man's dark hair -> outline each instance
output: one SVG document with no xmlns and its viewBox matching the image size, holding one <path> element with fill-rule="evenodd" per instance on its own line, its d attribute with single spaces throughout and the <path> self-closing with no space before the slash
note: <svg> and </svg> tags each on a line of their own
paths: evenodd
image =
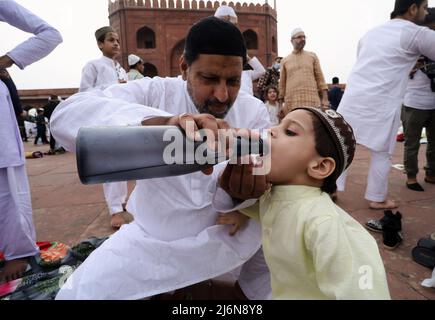
<svg viewBox="0 0 435 320">
<path fill-rule="evenodd" d="M 201 54 L 221 55 L 230 56 L 240 56 L 243 60 L 243 65 L 245 65 L 247 52 L 244 37 L 238 28 L 231 23 L 215 17 L 208 17 L 202 19 L 191 27 L 186 38 L 184 51 L 183 55 L 186 63 L 190 66 L 199 56 Z"/>
<path fill-rule="evenodd" d="M 337 77 L 333 77 L 332 80 L 332 84 L 339 84 L 339 78 Z"/>
<path fill-rule="evenodd" d="M 140 61 L 135 64 L 128 67 L 131 69 L 136 69 L 136 71 L 140 63 L 141 65 L 142 61 L 141 61 Z"/>
<path fill-rule="evenodd" d="M 425 0 L 396 0 L 394 10 L 391 14 L 391 19 L 393 19 L 406 13 L 410 7 L 414 4 L 416 4 L 419 8 Z"/>
<path fill-rule="evenodd" d="M 334 159 L 336 163 L 336 167 L 333 173 L 325 179 L 321 188 L 322 191 L 327 193 L 332 194 L 337 191 L 337 187 L 336 182 L 340 174 L 338 171 L 339 154 L 337 149 L 333 141 L 330 137 L 330 135 L 325 127 L 316 115 L 310 112 L 310 115 L 312 119 L 314 132 L 315 148 L 318 154 L 322 157 L 330 157 Z"/>
</svg>

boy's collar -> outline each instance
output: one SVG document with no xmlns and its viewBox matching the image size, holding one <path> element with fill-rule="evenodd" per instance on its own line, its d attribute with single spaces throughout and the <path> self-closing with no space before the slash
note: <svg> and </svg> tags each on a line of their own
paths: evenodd
<svg viewBox="0 0 435 320">
<path fill-rule="evenodd" d="M 270 195 L 274 197 L 276 200 L 291 201 L 320 196 L 324 192 L 318 187 L 314 187 L 302 185 L 280 185 L 278 186 L 273 186 L 271 192 L 270 190 Z"/>
</svg>

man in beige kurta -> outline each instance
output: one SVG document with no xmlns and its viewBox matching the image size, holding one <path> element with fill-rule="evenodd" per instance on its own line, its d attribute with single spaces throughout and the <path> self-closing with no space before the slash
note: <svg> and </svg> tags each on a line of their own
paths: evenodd
<svg viewBox="0 0 435 320">
<path fill-rule="evenodd" d="M 300 107 L 318 107 L 329 108 L 328 93 L 328 88 L 321 69 L 319 60 L 315 53 L 304 50 L 306 39 L 304 31 L 300 29 L 295 29 L 292 33 L 292 37 L 291 42 L 295 50 L 283 60 L 281 64 L 280 87 L 279 99 L 284 102 L 283 109 L 285 114 L 294 109 Z"/>
</svg>

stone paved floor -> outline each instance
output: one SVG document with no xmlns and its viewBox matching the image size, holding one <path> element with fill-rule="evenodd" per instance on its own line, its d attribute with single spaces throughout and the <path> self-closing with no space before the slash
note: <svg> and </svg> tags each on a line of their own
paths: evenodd
<svg viewBox="0 0 435 320">
<path fill-rule="evenodd" d="M 81 184 L 77 175 L 74 154 L 66 154 L 28 160 L 27 167 L 32 194 L 32 201 L 38 241 L 56 240 L 72 245 L 91 236 L 103 236 L 111 234 L 110 219 L 105 204 L 101 185 L 85 186 Z M 422 280 L 430 277 L 432 271 L 413 262 L 411 256 L 411 250 L 422 236 L 435 232 L 435 185 L 429 185 L 423 182 L 426 192 L 421 193 L 410 191 L 405 187 L 405 177 L 401 171 L 393 168 L 390 178 L 390 196 L 401 201 L 400 211 L 403 215 L 403 232 L 405 239 L 402 245 L 392 252 L 382 248 L 382 234 L 372 233 L 378 243 L 388 276 L 389 285 L 393 299 L 426 299 L 435 300 L 435 289 L 427 289 L 420 285 Z M 340 194 L 338 203 L 362 224 L 372 218 L 379 219 L 382 215 L 382 211 L 368 210 L 368 204 L 363 198 L 369 161 L 369 153 L 360 146 L 350 173 L 346 192 Z M 394 158 L 394 164 L 402 164 L 403 144 L 398 144 L 396 150 Z M 30 142 L 25 144 L 26 151 L 48 151 L 48 146 L 34 146 Z M 425 145 L 420 149 L 420 168 L 424 166 L 424 159 Z M 129 182 L 129 190 L 133 188 L 134 184 Z M 419 177 L 422 182 L 424 173 L 422 172 Z"/>
</svg>

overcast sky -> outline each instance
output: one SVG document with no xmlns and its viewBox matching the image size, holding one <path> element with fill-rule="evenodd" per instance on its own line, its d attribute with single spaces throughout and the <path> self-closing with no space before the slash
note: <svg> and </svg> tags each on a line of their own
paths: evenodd
<svg viewBox="0 0 435 320">
<path fill-rule="evenodd" d="M 357 44 L 359 40 L 367 30 L 388 20 L 394 5 L 395 0 L 312 0 L 308 1 L 286 0 L 277 0 L 278 18 L 278 45 L 279 55 L 285 56 L 291 52 L 290 36 L 291 30 L 297 27 L 303 28 L 307 36 L 307 44 L 306 49 L 317 53 L 325 76 L 328 81 L 334 76 L 339 76 L 341 82 L 345 82 L 355 61 Z M 82 66 L 88 61 L 98 57 L 102 54 L 96 46 L 93 34 L 96 29 L 108 23 L 108 0 L 16 0 L 20 4 L 29 9 L 55 27 L 60 31 L 64 39 L 63 43 L 44 59 L 29 66 L 23 71 L 14 66 L 9 70 L 16 84 L 19 89 L 62 88 L 79 87 Z M 0 55 L 4 54 L 30 36 L 4 23 L 0 23 L 1 42 L 0 47 Z M 429 6 L 435 6 L 435 0 L 429 0 Z M 266 1 L 254 0 L 246 2 L 263 3 Z M 269 4 L 273 6 L 274 0 L 269 0 Z"/>
</svg>

